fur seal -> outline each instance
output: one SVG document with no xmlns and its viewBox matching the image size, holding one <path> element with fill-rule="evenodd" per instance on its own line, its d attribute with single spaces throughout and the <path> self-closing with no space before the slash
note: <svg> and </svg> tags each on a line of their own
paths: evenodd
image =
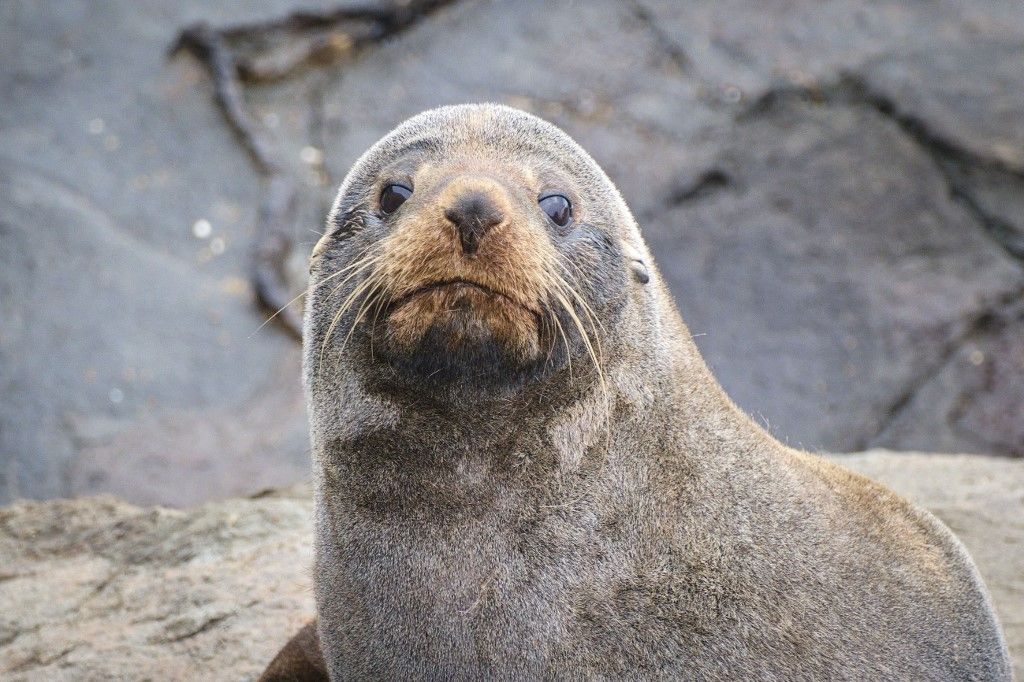
<svg viewBox="0 0 1024 682">
<path fill-rule="evenodd" d="M 597 164 L 565 132 L 529 114 L 498 105 L 465 105 L 430 110 L 403 123 L 363 155 L 344 181 L 311 262 L 304 341 L 304 376 L 311 422 L 315 497 L 315 589 L 322 662 L 310 660 L 316 634 L 309 627 L 281 653 L 264 679 L 315 679 L 328 669 L 331 678 L 456 679 L 666 678 L 683 679 L 1010 679 L 1009 656 L 987 593 L 965 549 L 942 523 L 871 480 L 778 442 L 735 407 L 706 368 L 619 192 Z"/>
</svg>

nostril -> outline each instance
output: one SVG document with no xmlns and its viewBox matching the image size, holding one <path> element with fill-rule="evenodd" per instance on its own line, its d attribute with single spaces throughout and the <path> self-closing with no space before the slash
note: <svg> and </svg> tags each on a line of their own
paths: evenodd
<svg viewBox="0 0 1024 682">
<path fill-rule="evenodd" d="M 455 207 L 450 207 L 444 210 L 445 217 L 457 227 L 466 221 L 466 215 Z"/>
<path fill-rule="evenodd" d="M 470 193 L 459 198 L 443 212 L 445 216 L 455 227 L 458 233 L 463 251 L 468 254 L 474 253 L 477 249 L 481 240 L 490 229 L 500 224 L 504 219 L 504 214 L 489 197 L 480 193 Z"/>
</svg>

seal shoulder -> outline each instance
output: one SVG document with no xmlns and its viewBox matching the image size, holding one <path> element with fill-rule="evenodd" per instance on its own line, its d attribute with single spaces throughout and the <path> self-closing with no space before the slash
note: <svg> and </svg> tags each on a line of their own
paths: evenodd
<svg viewBox="0 0 1024 682">
<path fill-rule="evenodd" d="M 839 537 L 854 533 L 861 541 L 849 543 L 844 558 L 852 563 L 875 564 L 881 571 L 876 574 L 868 566 L 864 577 L 876 584 L 888 577 L 902 588 L 894 591 L 886 589 L 888 603 L 882 605 L 883 610 L 900 615 L 893 620 L 908 623 L 905 633 L 908 639 L 940 646 L 948 662 L 969 677 L 981 674 L 984 679 L 1009 679 L 1009 653 L 999 628 L 990 596 L 976 567 L 963 544 L 941 520 L 880 483 L 821 457 L 788 448 L 781 448 L 779 455 L 792 469 L 818 481 L 819 485 L 813 496 L 827 513 L 840 514 Z"/>
</svg>

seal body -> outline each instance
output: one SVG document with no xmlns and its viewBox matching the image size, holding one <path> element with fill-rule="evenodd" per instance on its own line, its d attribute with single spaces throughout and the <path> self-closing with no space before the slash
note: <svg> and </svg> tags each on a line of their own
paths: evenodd
<svg viewBox="0 0 1024 682">
<path fill-rule="evenodd" d="M 362 156 L 345 181 L 312 262 L 305 331 L 305 379 L 311 423 L 316 504 L 315 583 L 320 647 L 331 678 L 462 679 L 610 678 L 739 679 L 1009 679 L 1009 657 L 985 589 L 965 549 L 941 523 L 881 486 L 819 458 L 783 446 L 736 409 L 711 376 L 670 298 L 629 211 L 605 174 L 566 134 L 531 115 L 501 106 L 468 105 L 429 111 L 403 124 Z"/>
</svg>

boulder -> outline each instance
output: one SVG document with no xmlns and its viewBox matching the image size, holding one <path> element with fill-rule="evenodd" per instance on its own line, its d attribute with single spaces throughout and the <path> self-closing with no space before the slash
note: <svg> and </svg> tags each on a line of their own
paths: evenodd
<svg viewBox="0 0 1024 682">
<path fill-rule="evenodd" d="M 246 100 L 301 190 L 293 237 L 298 271 L 322 227 L 335 188 L 360 152 L 403 118 L 442 103 L 489 100 L 526 108 L 563 126 L 604 166 L 633 208 L 702 350 L 737 403 L 791 444 L 836 451 L 873 446 L 1024 455 L 1020 301 L 1024 290 L 1024 68 L 1024 4 L 1017 0 L 911 2 L 907 0 L 753 3 L 736 0 L 594 0 L 580 2 L 462 0 L 353 57 L 245 89 Z M 209 77 L 194 57 L 167 54 L 180 29 L 198 20 L 242 34 L 295 12 L 335 7 L 340 0 L 138 3 L 44 0 L 0 3 L 0 366 L 0 414 L 0 502 L 110 492 L 139 504 L 188 505 L 292 483 L 307 469 L 306 426 L 295 343 L 256 309 L 248 276 L 261 184 L 257 173 L 215 104 Z"/>
<path fill-rule="evenodd" d="M 181 510 L 137 507 L 107 496 L 45 502 L 21 501 L 0 510 L 0 676 L 7 680 L 206 679 L 254 679 L 279 648 L 314 612 L 311 585 L 311 502 L 308 488 L 298 487 Z M 960 536 L 974 556 L 991 591 L 1012 649 L 1018 677 L 1024 672 L 1024 494 L 1024 462 L 977 456 L 874 452 L 836 457 L 836 461 L 885 483 L 938 515 Z"/>
</svg>

